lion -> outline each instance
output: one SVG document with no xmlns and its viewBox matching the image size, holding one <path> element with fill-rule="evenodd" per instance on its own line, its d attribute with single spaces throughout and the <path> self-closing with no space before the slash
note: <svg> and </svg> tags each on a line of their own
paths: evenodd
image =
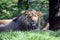
<svg viewBox="0 0 60 40">
<path fill-rule="evenodd" d="M 31 30 L 40 29 L 40 20 L 41 22 L 40 15 L 43 13 L 33 10 L 25 10 L 23 11 L 22 11 L 20 15 L 10 20 L 0 20 L 0 25 L 1 23 L 0 27 L 0 31 L 8 31 L 13 30 L 11 31 L 19 30 L 23 30 L 23 31 L 27 30 Z"/>
<path fill-rule="evenodd" d="M 9 23 L 13 20 L 11 19 L 7 19 L 9 20 L 0 20 L 0 24 L 4 24 Z"/>
</svg>

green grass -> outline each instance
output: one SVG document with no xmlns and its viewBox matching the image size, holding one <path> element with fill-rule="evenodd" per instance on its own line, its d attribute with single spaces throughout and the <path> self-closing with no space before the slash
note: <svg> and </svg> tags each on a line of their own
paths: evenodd
<svg viewBox="0 0 60 40">
<path fill-rule="evenodd" d="M 21 31 L 17 31 L 13 32 L 11 31 L 9 32 L 1 32 L 0 35 L 0 40 L 60 40 L 60 31 L 55 32 L 51 31 L 44 31 L 32 32 L 24 31 L 26 32 Z"/>
</svg>

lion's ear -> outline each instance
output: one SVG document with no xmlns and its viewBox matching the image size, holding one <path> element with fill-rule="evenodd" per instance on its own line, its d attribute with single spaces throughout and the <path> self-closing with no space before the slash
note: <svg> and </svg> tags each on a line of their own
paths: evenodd
<svg viewBox="0 0 60 40">
<path fill-rule="evenodd" d="M 24 14 L 28 14 L 28 10 L 24 10 L 20 13 Z"/>
<path fill-rule="evenodd" d="M 40 12 L 36 12 L 36 13 L 39 17 L 42 13 Z"/>
<path fill-rule="evenodd" d="M 24 10 L 20 12 L 22 13 L 21 14 L 25 13 L 25 10 Z"/>
<path fill-rule="evenodd" d="M 14 17 L 16 18 L 13 18 L 13 21 L 17 21 L 18 17 Z"/>
<path fill-rule="evenodd" d="M 26 9 L 25 14 L 28 15 L 29 13 L 28 9 L 27 11 Z"/>
</svg>

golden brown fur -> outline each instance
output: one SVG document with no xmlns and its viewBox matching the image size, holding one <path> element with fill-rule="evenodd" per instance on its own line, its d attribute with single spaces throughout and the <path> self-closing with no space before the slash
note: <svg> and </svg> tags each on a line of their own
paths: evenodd
<svg viewBox="0 0 60 40">
<path fill-rule="evenodd" d="M 9 23 L 13 20 L 11 19 L 7 19 L 5 20 L 0 20 L 0 24 L 4 24 Z"/>
</svg>

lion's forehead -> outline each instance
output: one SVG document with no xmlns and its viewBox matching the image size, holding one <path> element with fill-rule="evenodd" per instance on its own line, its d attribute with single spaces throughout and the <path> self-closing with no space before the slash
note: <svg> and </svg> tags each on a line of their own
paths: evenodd
<svg viewBox="0 0 60 40">
<path fill-rule="evenodd" d="M 34 11 L 28 11 L 27 13 L 30 15 L 36 15 L 36 12 Z"/>
</svg>

